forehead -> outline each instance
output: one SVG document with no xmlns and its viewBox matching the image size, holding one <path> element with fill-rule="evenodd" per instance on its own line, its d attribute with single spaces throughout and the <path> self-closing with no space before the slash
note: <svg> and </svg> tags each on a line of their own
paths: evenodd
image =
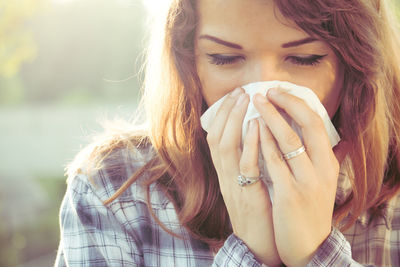
<svg viewBox="0 0 400 267">
<path fill-rule="evenodd" d="M 289 41 L 295 39 L 301 39 L 309 36 L 303 31 L 293 22 L 283 17 L 278 8 L 276 8 L 272 0 L 198 0 L 198 13 L 199 17 L 198 34 L 206 34 L 215 35 L 232 40 L 236 38 L 242 40 L 249 38 L 254 41 L 259 41 L 263 43 L 267 42 L 271 40 L 277 39 L 281 42 Z"/>
</svg>

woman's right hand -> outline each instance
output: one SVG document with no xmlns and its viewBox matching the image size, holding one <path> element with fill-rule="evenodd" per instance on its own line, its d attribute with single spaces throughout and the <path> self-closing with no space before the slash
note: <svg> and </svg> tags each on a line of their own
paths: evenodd
<svg viewBox="0 0 400 267">
<path fill-rule="evenodd" d="M 260 173 L 258 166 L 259 144 L 259 139 L 258 120 L 253 120 L 250 122 L 249 129 L 245 138 L 242 152 L 240 147 L 241 143 L 242 129 L 242 125 L 249 101 L 249 96 L 244 93 L 243 89 L 237 88 L 225 99 L 217 113 L 211 127 L 208 132 L 207 139 L 210 149 L 213 162 L 216 169 L 223 198 L 228 211 L 234 234 L 242 240 L 254 254 L 258 260 L 269 266 L 276 266 L 281 264 L 275 242 L 273 225 L 272 220 L 272 209 L 270 199 L 267 188 L 261 180 L 253 184 L 242 187 L 237 183 L 237 178 L 239 174 L 249 177 L 258 177 Z"/>
</svg>

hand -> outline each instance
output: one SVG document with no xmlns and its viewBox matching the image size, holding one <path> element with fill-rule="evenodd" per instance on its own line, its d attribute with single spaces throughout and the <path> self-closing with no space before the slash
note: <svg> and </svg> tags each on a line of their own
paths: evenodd
<svg viewBox="0 0 400 267">
<path fill-rule="evenodd" d="M 249 129 L 244 141 L 242 153 L 240 150 L 242 125 L 249 101 L 249 96 L 244 93 L 242 89 L 237 89 L 226 98 L 217 113 L 213 123 L 208 133 L 207 138 L 210 149 L 213 162 L 216 169 L 223 198 L 229 214 L 234 234 L 242 240 L 254 254 L 258 260 L 270 266 L 278 266 L 281 262 L 275 244 L 271 210 L 271 204 L 267 189 L 263 182 L 259 181 L 253 184 L 242 187 L 238 185 L 237 178 L 239 174 L 249 177 L 255 177 L 259 176 L 258 160 L 259 142 L 259 135 L 258 122 L 255 120 L 250 123 Z"/>
<path fill-rule="evenodd" d="M 339 168 L 339 164 L 332 150 L 322 119 L 308 107 L 304 101 L 290 94 L 277 90 L 271 90 L 268 96 L 270 102 L 263 96 L 259 94 L 254 97 L 254 103 L 262 118 L 265 123 L 260 123 L 260 136 L 262 151 L 274 188 L 273 219 L 276 245 L 281 259 L 287 266 L 305 266 L 312 258 L 318 248 L 331 232 L 332 219 Z M 274 105 L 282 109 L 295 120 L 302 130 L 306 152 L 288 160 L 282 159 L 281 155 L 295 150 L 303 145 L 301 140 L 276 109 Z"/>
</svg>

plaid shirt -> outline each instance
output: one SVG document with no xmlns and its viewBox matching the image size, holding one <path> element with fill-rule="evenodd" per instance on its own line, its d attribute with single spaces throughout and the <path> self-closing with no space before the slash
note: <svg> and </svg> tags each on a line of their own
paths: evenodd
<svg viewBox="0 0 400 267">
<path fill-rule="evenodd" d="M 158 219 L 171 230 L 184 238 L 182 239 L 170 235 L 160 227 L 150 214 L 147 207 L 145 190 L 140 184 L 140 179 L 146 179 L 145 175 L 135 182 L 117 199 L 107 206 L 103 205 L 104 201 L 113 195 L 129 176 L 149 160 L 151 148 L 138 151 L 130 151 L 122 149 L 116 153 L 122 167 L 112 171 L 103 168 L 90 175 L 90 182 L 84 170 L 78 170 L 76 175 L 70 176 L 67 190 L 60 211 L 61 238 L 55 266 L 248 266 L 262 266 L 242 241 L 233 234 L 229 236 L 220 250 L 214 255 L 205 243 L 195 240 L 179 222 L 173 205 L 161 190 L 154 185 L 151 186 L 150 202 Z M 379 266 L 400 266 L 400 203 L 395 198 L 388 206 L 384 216 L 367 225 L 368 215 L 363 215 L 352 228 L 343 234 L 335 228 L 321 246 L 308 266 L 360 266 L 360 263 Z"/>
</svg>

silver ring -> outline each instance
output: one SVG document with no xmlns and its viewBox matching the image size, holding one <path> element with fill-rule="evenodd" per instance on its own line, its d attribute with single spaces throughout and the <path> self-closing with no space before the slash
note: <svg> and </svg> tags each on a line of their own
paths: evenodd
<svg viewBox="0 0 400 267">
<path fill-rule="evenodd" d="M 282 155 L 282 157 L 286 160 L 288 160 L 297 156 L 301 154 L 306 150 L 303 144 L 301 147 L 293 151 Z"/>
<path fill-rule="evenodd" d="M 238 177 L 237 181 L 239 185 L 240 186 L 244 187 L 244 186 L 252 184 L 258 181 L 259 179 L 260 181 L 260 176 L 256 177 L 247 177 L 243 175 L 238 175 Z"/>
</svg>

